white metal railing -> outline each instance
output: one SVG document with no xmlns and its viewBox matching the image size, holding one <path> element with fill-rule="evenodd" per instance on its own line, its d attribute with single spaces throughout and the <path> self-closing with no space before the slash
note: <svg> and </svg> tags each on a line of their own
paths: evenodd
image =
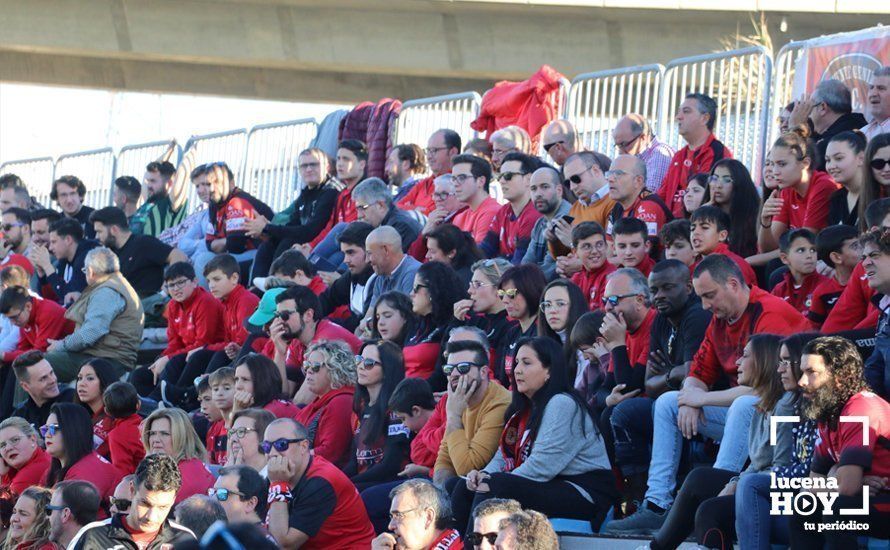
<svg viewBox="0 0 890 550">
<path fill-rule="evenodd" d="M 269 205 L 276 212 L 282 210 L 294 200 L 302 187 L 299 180 L 298 159 L 299 153 L 310 145 L 317 132 L 318 125 L 314 119 L 299 120 L 255 126 L 248 133 L 245 170 L 240 180 L 241 187 Z"/>
<path fill-rule="evenodd" d="M 20 177 L 27 186 L 33 198 L 45 207 L 50 205 L 50 196 L 54 175 L 55 163 L 52 157 L 41 157 L 29 159 L 15 160 L 0 164 L 0 174 L 13 173 Z"/>
<path fill-rule="evenodd" d="M 244 129 L 239 129 L 195 136 L 190 137 L 184 149 L 186 155 L 191 148 L 195 148 L 195 166 L 215 162 L 225 162 L 233 172 L 236 182 L 240 186 L 242 181 L 248 132 Z M 193 212 L 201 207 L 194 185 L 189 185 L 188 211 Z"/>
<path fill-rule="evenodd" d="M 115 162 L 115 157 L 111 147 L 104 148 L 61 155 L 55 162 L 54 179 L 66 175 L 73 175 L 79 178 L 85 184 L 87 191 L 84 201 L 86 205 L 96 208 L 100 208 L 109 204 L 111 196 Z"/>
<path fill-rule="evenodd" d="M 445 128 L 453 130 L 459 134 L 464 144 L 478 135 L 469 124 L 478 117 L 482 99 L 477 92 L 465 92 L 403 102 L 396 124 L 394 143 L 398 144 L 413 143 L 425 148 L 430 135 L 437 130 Z"/>
</svg>

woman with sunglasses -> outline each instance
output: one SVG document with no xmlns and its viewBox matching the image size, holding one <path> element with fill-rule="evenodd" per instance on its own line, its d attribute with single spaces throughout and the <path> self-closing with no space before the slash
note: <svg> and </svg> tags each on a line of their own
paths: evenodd
<svg viewBox="0 0 890 550">
<path fill-rule="evenodd" d="M 405 376 L 401 350 L 393 342 L 381 341 L 364 344 L 358 359 L 357 384 L 355 390 L 352 410 L 359 419 L 353 442 L 355 454 L 344 471 L 352 480 L 360 492 L 373 485 L 396 480 L 398 474 L 409 461 L 410 431 L 388 407 L 393 390 Z"/>
<path fill-rule="evenodd" d="M 49 540 L 51 527 L 48 508 L 52 495 L 52 491 L 39 487 L 28 487 L 19 497 L 13 508 L 9 527 L 2 548 L 6 550 L 58 550 L 58 546 Z"/>
<path fill-rule="evenodd" d="M 426 263 L 433 262 L 441 262 L 449 266 L 455 271 L 464 288 L 471 279 L 471 266 L 476 262 L 484 258 L 484 254 L 478 246 L 470 233 L 463 231 L 451 223 L 445 223 L 432 230 L 426 237 L 427 251 L 424 259 Z"/>
<path fill-rule="evenodd" d="M 537 336 L 537 317 L 542 294 L 547 283 L 544 274 L 538 266 L 533 264 L 524 264 L 512 267 L 504 272 L 498 284 L 497 295 L 504 305 L 507 316 L 519 322 L 507 331 L 496 353 L 497 358 L 494 375 L 506 388 L 512 388 L 512 370 L 518 342 L 521 338 Z"/>
<path fill-rule="evenodd" d="M 85 408 L 73 403 L 56 403 L 51 408 L 46 424 L 39 429 L 44 439 L 47 453 L 53 458 L 50 468 L 47 472 L 42 485 L 50 487 L 63 480 L 82 480 L 91 482 L 97 489 L 103 503 L 112 495 L 123 474 L 93 450 L 93 429 L 91 419 Z"/>
<path fill-rule="evenodd" d="M 736 159 L 723 159 L 714 164 L 708 182 L 711 203 L 726 212 L 730 219 L 729 235 L 727 242 L 730 250 L 745 258 L 757 254 L 757 218 L 751 214 L 760 210 L 760 195 L 746 166 Z"/>
<path fill-rule="evenodd" d="M 413 311 L 412 301 L 406 294 L 396 291 L 390 291 L 381 295 L 373 311 L 372 317 L 370 340 L 382 340 L 391 341 L 400 346 L 404 345 L 409 336 L 414 333 L 416 322 L 416 316 Z"/>
<path fill-rule="evenodd" d="M 890 196 L 890 133 L 884 133 L 876 136 L 869 141 L 865 154 L 866 171 L 859 206 L 859 212 L 860 230 L 864 231 L 868 229 L 865 225 L 865 209 L 876 200 Z"/>
<path fill-rule="evenodd" d="M 166 408 L 156 410 L 147 417 L 143 425 L 142 441 L 147 455 L 161 453 L 171 457 L 176 461 L 182 477 L 182 484 L 176 496 L 175 504 L 195 494 L 207 495 L 207 490 L 214 485 L 214 478 L 205 465 L 207 458 L 206 450 L 186 413 L 179 408 Z"/>
<path fill-rule="evenodd" d="M 226 466 L 232 466 L 245 465 L 251 467 L 265 477 L 267 473 L 267 457 L 260 446 L 267 426 L 276 419 L 272 413 L 263 409 L 251 408 L 234 413 L 231 427 L 228 431 L 228 449 Z"/>
<path fill-rule="evenodd" d="M 584 401 L 572 386 L 562 347 L 550 337 L 522 338 L 518 343 L 514 373 L 515 379 L 512 401 L 505 414 L 505 423 L 498 449 L 487 466 L 481 470 L 472 470 L 467 474 L 465 483 L 459 481 L 452 494 L 453 513 L 459 527 L 467 526 L 471 511 L 481 502 L 493 498 L 505 498 L 517 500 L 523 506 L 551 516 L 590 521 L 592 528 L 597 530 L 618 496 L 603 440 L 596 426 L 596 420 Z"/>
<path fill-rule="evenodd" d="M 354 425 L 352 419 L 352 406 L 356 376 L 356 360 L 350 348 L 342 342 L 322 341 L 309 346 L 306 353 L 303 368 L 305 379 L 304 384 L 316 398 L 298 412 L 296 420 L 308 428 L 310 436 L 310 445 L 316 456 L 321 456 L 342 469 L 350 461 L 351 437 Z"/>
<path fill-rule="evenodd" d="M 14 495 L 19 495 L 28 487 L 40 483 L 45 473 L 50 467 L 52 459 L 38 444 L 37 432 L 31 424 L 23 418 L 14 416 L 3 420 L 0 424 L 0 487 L 9 488 Z"/>
<path fill-rule="evenodd" d="M 235 370 L 235 390 L 233 412 L 253 407 L 266 409 L 278 418 L 295 418 L 300 410 L 292 402 L 281 399 L 281 391 L 282 385 L 280 372 L 273 360 L 263 355 L 251 353 L 241 359 Z"/>
<path fill-rule="evenodd" d="M 74 398 L 74 402 L 82 405 L 91 416 L 93 425 L 93 442 L 98 454 L 110 460 L 110 450 L 108 444 L 108 433 L 114 425 L 114 420 L 106 414 L 104 405 L 103 396 L 106 388 L 118 380 L 115 368 L 106 359 L 96 358 L 89 361 L 82 366 L 76 378 L 76 394 Z"/>
<path fill-rule="evenodd" d="M 859 200 L 862 193 L 866 175 L 865 162 L 865 152 L 867 143 L 864 135 L 857 130 L 842 132 L 831 137 L 826 150 L 826 171 L 834 180 L 842 186 L 832 194 L 829 206 L 828 225 L 844 224 L 859 228 Z"/>
<path fill-rule="evenodd" d="M 412 301 L 412 308 L 418 319 L 415 331 L 406 342 L 403 351 L 405 370 L 405 377 L 428 378 L 432 375 L 449 321 L 453 313 L 453 304 L 467 296 L 464 287 L 454 270 L 440 261 L 422 264 L 415 275 L 413 288 L 410 297 Z"/>
</svg>

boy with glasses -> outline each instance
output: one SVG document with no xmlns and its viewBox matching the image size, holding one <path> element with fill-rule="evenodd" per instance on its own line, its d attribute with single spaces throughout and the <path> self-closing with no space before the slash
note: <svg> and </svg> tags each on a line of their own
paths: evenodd
<svg viewBox="0 0 890 550">
<path fill-rule="evenodd" d="M 608 249 L 605 231 L 602 226 L 595 222 L 583 222 L 572 228 L 573 252 L 575 258 L 581 265 L 581 269 L 571 276 L 571 281 L 579 287 L 587 298 L 590 309 L 595 310 L 602 307 L 606 283 L 606 277 L 617 269 L 607 261 Z"/>
</svg>

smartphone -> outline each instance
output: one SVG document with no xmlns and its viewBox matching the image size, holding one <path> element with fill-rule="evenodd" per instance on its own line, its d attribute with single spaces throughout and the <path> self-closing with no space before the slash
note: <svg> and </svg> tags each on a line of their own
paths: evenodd
<svg viewBox="0 0 890 550">
<path fill-rule="evenodd" d="M 573 223 L 574 219 L 574 217 L 567 215 L 561 217 L 561 219 L 565 221 L 570 224 Z"/>
</svg>

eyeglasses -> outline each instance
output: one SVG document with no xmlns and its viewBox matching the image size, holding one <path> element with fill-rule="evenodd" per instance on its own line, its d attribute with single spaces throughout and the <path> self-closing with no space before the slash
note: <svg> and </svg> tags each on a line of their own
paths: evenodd
<svg viewBox="0 0 890 550">
<path fill-rule="evenodd" d="M 453 179 L 456 183 L 461 184 L 465 183 L 466 181 L 476 179 L 476 177 L 471 174 L 460 174 L 456 175 L 452 175 Z"/>
<path fill-rule="evenodd" d="M 316 162 L 312 163 L 307 163 L 299 164 L 298 167 L 301 170 L 303 170 L 311 168 L 318 168 L 320 165 L 320 163 Z"/>
<path fill-rule="evenodd" d="M 501 181 L 510 182 L 515 177 L 521 177 L 527 174 L 520 172 L 503 172 L 499 174 L 498 179 Z"/>
<path fill-rule="evenodd" d="M 229 435 L 234 436 L 235 439 L 241 439 L 245 437 L 248 433 L 258 431 L 254 428 L 240 427 L 239 428 L 231 429 L 228 432 Z"/>
<path fill-rule="evenodd" d="M 435 200 L 444 200 L 456 194 L 453 192 L 434 192 L 431 197 Z"/>
<path fill-rule="evenodd" d="M 318 373 L 321 369 L 321 368 L 325 366 L 323 363 L 312 363 L 308 361 L 304 361 L 303 365 L 301 369 L 304 375 L 310 372 L 314 374 Z"/>
<path fill-rule="evenodd" d="M 581 175 L 585 173 L 590 171 L 594 166 L 591 166 L 579 173 L 569 177 L 564 180 L 564 186 L 569 187 L 571 183 L 577 184 L 581 183 Z"/>
<path fill-rule="evenodd" d="M 306 438 L 297 438 L 293 439 L 281 438 L 274 441 L 262 441 L 260 446 L 264 454 L 268 454 L 273 448 L 277 451 L 282 453 L 288 450 L 291 444 L 302 442 Z"/>
<path fill-rule="evenodd" d="M 359 355 L 358 354 L 355 358 L 358 367 L 364 370 L 369 370 L 373 369 L 377 365 L 382 365 L 381 361 L 370 358 L 366 358 Z"/>
<path fill-rule="evenodd" d="M 467 536 L 468 542 L 474 546 L 481 546 L 483 540 L 487 540 L 490 545 L 494 547 L 498 534 L 497 532 L 482 533 L 474 532 Z"/>
<path fill-rule="evenodd" d="M 57 505 L 53 505 L 49 504 L 45 506 L 45 511 L 47 515 L 49 515 L 54 511 L 60 511 L 65 509 L 69 507 L 67 506 Z"/>
<path fill-rule="evenodd" d="M 539 307 L 540 311 L 545 313 L 551 309 L 563 309 L 569 307 L 569 302 L 562 300 L 556 300 L 552 302 L 548 301 L 542 302 Z"/>
<path fill-rule="evenodd" d="M 183 279 L 178 281 L 166 284 L 165 286 L 168 291 L 177 291 L 185 287 L 185 286 L 191 281 L 187 279 Z"/>
<path fill-rule="evenodd" d="M 723 176 L 723 177 L 712 174 L 708 179 L 708 183 L 711 184 L 718 183 L 728 185 L 732 185 L 734 180 L 729 176 Z"/>
<path fill-rule="evenodd" d="M 616 147 L 620 149 L 624 149 L 625 150 L 631 146 L 631 145 L 642 137 L 642 132 L 631 139 L 624 142 L 615 142 Z"/>
<path fill-rule="evenodd" d="M 389 515 L 392 521 L 400 521 L 410 513 L 416 511 L 420 509 L 420 507 L 414 508 L 402 511 L 391 511 Z"/>
<path fill-rule="evenodd" d="M 417 284 L 413 286 L 412 290 L 415 294 L 419 292 L 420 289 L 425 288 L 429 288 L 428 285 L 422 284 Z"/>
<path fill-rule="evenodd" d="M 443 146 L 441 147 L 426 147 L 425 151 L 427 155 L 434 155 L 443 150 L 447 150 L 448 148 L 447 146 Z"/>
<path fill-rule="evenodd" d="M 613 307 L 618 305 L 622 299 L 629 297 L 639 296 L 639 293 L 629 293 L 627 294 L 616 295 L 608 296 L 604 296 L 602 299 L 603 305 L 607 304 Z"/>
<path fill-rule="evenodd" d="M 8 446 L 13 447 L 17 446 L 22 440 L 24 438 L 21 436 L 14 436 L 3 442 L 0 442 L 0 452 Z"/>
<path fill-rule="evenodd" d="M 355 205 L 356 209 L 361 211 L 363 212 L 367 210 L 369 208 L 374 205 L 373 203 L 371 204 L 361 205 L 357 204 Z"/>
<path fill-rule="evenodd" d="M 55 436 L 61 429 L 60 424 L 48 424 L 40 427 L 39 431 L 42 437 L 46 438 L 48 434 L 50 436 Z"/>
<path fill-rule="evenodd" d="M 621 177 L 629 173 L 622 170 L 617 169 L 615 170 L 610 170 L 605 172 L 605 178 L 610 180 L 616 178 Z"/>
<path fill-rule="evenodd" d="M 512 299 L 514 299 L 519 292 L 517 288 L 507 289 L 508 290 L 500 289 L 497 292 L 498 297 L 502 299 L 505 297 Z"/>
<path fill-rule="evenodd" d="M 494 286 L 493 283 L 484 282 L 484 281 L 475 280 L 471 280 L 469 283 L 470 286 L 474 288 L 478 289 L 485 286 Z"/>
<path fill-rule="evenodd" d="M 297 314 L 297 311 L 293 310 L 283 310 L 281 311 L 277 311 L 273 316 L 273 318 L 279 318 L 285 322 L 289 321 L 291 316 Z"/>
<path fill-rule="evenodd" d="M 780 358 L 778 362 L 778 366 L 782 368 L 790 368 L 792 364 L 791 360 L 786 358 L 784 359 Z"/>
<path fill-rule="evenodd" d="M 890 165 L 890 159 L 873 158 L 869 164 L 872 169 L 879 170 L 883 170 L 885 166 Z"/>
<path fill-rule="evenodd" d="M 132 501 L 128 499 L 122 499 L 113 497 L 109 497 L 109 501 L 111 505 L 115 507 L 119 512 L 124 512 L 128 511 L 132 504 Z"/>
<path fill-rule="evenodd" d="M 23 226 L 25 224 L 18 222 L 14 222 L 16 223 L 6 224 L 0 225 L 4 232 L 5 231 L 9 232 L 12 228 L 19 227 Z"/>
<path fill-rule="evenodd" d="M 561 145 L 565 143 L 565 141 L 556 141 L 551 143 L 543 145 L 545 152 L 549 153 L 552 148 L 558 145 Z"/>
<path fill-rule="evenodd" d="M 219 502 L 223 502 L 228 500 L 230 495 L 236 495 L 243 498 L 246 496 L 242 493 L 223 488 L 211 488 L 207 490 L 209 496 L 215 496 Z"/>
<path fill-rule="evenodd" d="M 443 371 L 446 376 L 450 376 L 452 372 L 456 369 L 460 375 L 465 375 L 474 367 L 480 368 L 484 366 L 477 363 L 471 362 L 460 362 L 455 364 L 444 364 L 442 367 Z"/>
</svg>

